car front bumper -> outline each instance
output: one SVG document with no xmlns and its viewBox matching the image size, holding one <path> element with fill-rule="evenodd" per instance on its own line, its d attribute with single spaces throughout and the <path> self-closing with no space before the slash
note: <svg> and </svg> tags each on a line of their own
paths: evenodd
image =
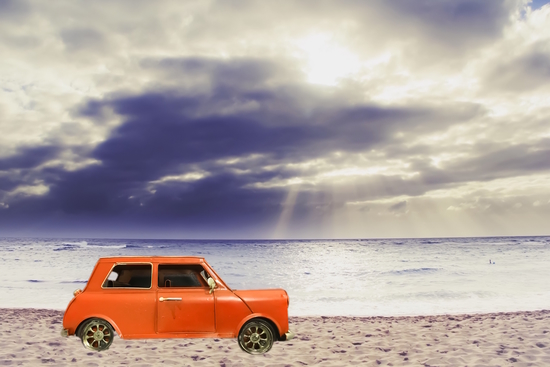
<svg viewBox="0 0 550 367">
<path fill-rule="evenodd" d="M 293 339 L 295 337 L 295 333 L 289 330 L 289 331 L 285 333 L 282 339 L 283 341 L 287 341 Z"/>
<path fill-rule="evenodd" d="M 68 329 L 62 329 L 61 332 L 61 336 L 66 337 L 68 337 Z"/>
</svg>

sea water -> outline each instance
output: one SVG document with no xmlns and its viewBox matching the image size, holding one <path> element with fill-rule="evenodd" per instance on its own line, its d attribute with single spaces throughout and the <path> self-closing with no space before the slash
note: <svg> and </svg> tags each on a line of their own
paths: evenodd
<svg viewBox="0 0 550 367">
<path fill-rule="evenodd" d="M 493 238 L 387 239 L 254 241 L 75 239 L 0 238 L 0 307 L 65 309 L 75 289 L 84 288 L 98 258 L 110 256 L 203 256 L 232 289 L 284 288 L 290 296 L 289 314 L 293 316 L 314 315 L 339 315 L 376 316 L 474 313 L 550 309 L 550 237 L 497 237 Z"/>
</svg>

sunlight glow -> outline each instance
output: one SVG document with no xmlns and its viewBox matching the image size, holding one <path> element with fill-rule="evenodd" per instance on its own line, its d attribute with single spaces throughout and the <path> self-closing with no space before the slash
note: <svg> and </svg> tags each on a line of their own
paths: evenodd
<svg viewBox="0 0 550 367">
<path fill-rule="evenodd" d="M 222 165 L 229 165 L 240 164 L 250 162 L 264 157 L 264 155 L 260 154 L 249 154 L 248 156 L 242 157 L 235 157 L 223 159 L 220 159 L 216 160 L 216 163 Z"/>
<path fill-rule="evenodd" d="M 206 177 L 210 174 L 205 171 L 196 171 L 194 172 L 189 172 L 184 174 L 178 175 L 173 175 L 165 176 L 157 180 L 150 181 L 147 189 L 150 193 L 155 194 L 157 190 L 154 187 L 157 185 L 162 184 L 168 182 L 191 182 L 199 180 Z"/>
<path fill-rule="evenodd" d="M 330 171 L 322 174 L 318 177 L 332 177 L 353 176 L 362 176 L 373 175 L 387 170 L 389 167 L 370 167 L 365 169 L 363 168 L 352 167 L 336 170 Z"/>
<path fill-rule="evenodd" d="M 364 157 L 365 164 L 359 165 L 350 165 L 342 166 L 320 160 L 315 160 L 299 163 L 286 164 L 286 168 L 303 169 L 302 176 L 283 179 L 277 177 L 267 181 L 248 184 L 243 187 L 266 189 L 280 187 L 284 187 L 301 184 L 310 185 L 322 185 L 326 184 L 335 185 L 353 183 L 355 179 L 361 179 L 370 176 L 379 176 L 384 175 L 399 176 L 404 179 L 408 179 L 419 174 L 418 172 L 410 171 L 410 164 L 399 160 L 393 160 L 385 161 L 383 165 L 377 165 Z M 273 169 L 280 168 L 281 164 L 276 166 L 270 166 L 265 168 Z M 335 153 L 342 157 L 343 153 Z M 311 169 L 310 173 L 307 171 Z"/>
<path fill-rule="evenodd" d="M 159 183 L 169 181 L 187 181 L 187 182 L 199 180 L 207 176 L 207 172 L 190 172 L 185 174 L 179 175 L 175 175 L 165 176 L 158 180 L 150 182 L 153 183 Z"/>
<path fill-rule="evenodd" d="M 441 88 L 441 86 L 438 80 L 420 79 L 408 82 L 407 84 L 389 84 L 381 89 L 379 93 L 372 96 L 372 99 L 380 103 L 393 103 L 397 101 L 401 102 L 410 99 L 417 99 L 421 95 L 431 95 L 434 89 Z"/>
<path fill-rule="evenodd" d="M 298 185 L 305 183 L 310 183 L 308 184 L 314 183 L 309 180 L 306 180 L 302 178 L 295 177 L 290 179 L 280 180 L 272 180 L 265 182 L 257 182 L 252 184 L 248 184 L 242 187 L 247 188 L 254 188 L 267 189 L 279 187 L 285 187 L 289 186 L 290 187 Z"/>
<path fill-rule="evenodd" d="M 17 188 L 10 192 L 10 195 L 18 195 L 22 194 L 26 196 L 41 196 L 49 192 L 49 187 L 41 183 L 32 186 L 30 185 L 22 185 L 17 187 Z"/>
<path fill-rule="evenodd" d="M 93 158 L 85 159 L 80 161 L 76 160 L 69 160 L 73 157 L 69 157 L 68 159 L 64 160 L 58 159 L 49 161 L 44 164 L 43 167 L 55 167 L 62 166 L 64 170 L 69 171 L 75 171 L 80 170 L 92 165 L 101 165 L 102 163 L 101 161 Z"/>
<path fill-rule="evenodd" d="M 367 204 L 395 204 L 403 201 L 407 201 L 411 199 L 411 196 L 405 195 L 399 195 L 401 196 L 390 197 L 371 200 L 357 201 L 350 201 L 346 202 L 346 205 L 355 206 L 359 206 Z"/>
<path fill-rule="evenodd" d="M 310 83 L 328 85 L 336 85 L 338 80 L 351 74 L 358 72 L 360 65 L 359 59 L 355 54 L 334 42 L 329 35 L 317 33 L 298 40 L 296 43 L 300 50 L 303 58 L 304 57 L 307 64 L 306 72 Z"/>
<path fill-rule="evenodd" d="M 439 163 L 440 163 L 442 159 L 438 157 L 430 157 L 432 166 L 439 168 Z"/>
</svg>

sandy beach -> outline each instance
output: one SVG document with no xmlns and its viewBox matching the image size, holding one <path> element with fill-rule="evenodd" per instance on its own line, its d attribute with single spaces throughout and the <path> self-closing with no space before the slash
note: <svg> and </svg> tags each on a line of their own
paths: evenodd
<svg viewBox="0 0 550 367">
<path fill-rule="evenodd" d="M 297 333 L 297 337 L 289 342 L 276 342 L 269 354 L 252 356 L 241 351 L 235 339 L 214 339 L 124 340 L 117 337 L 109 350 L 100 353 L 92 352 L 84 348 L 77 337 L 63 338 L 60 334 L 63 312 L 55 310 L 23 309 L 0 309 L 0 366 L 30 365 L 79 366 L 298 366 L 320 365 L 327 366 L 550 366 L 550 311 L 479 314 L 402 317 L 290 317 L 291 329 Z"/>
</svg>

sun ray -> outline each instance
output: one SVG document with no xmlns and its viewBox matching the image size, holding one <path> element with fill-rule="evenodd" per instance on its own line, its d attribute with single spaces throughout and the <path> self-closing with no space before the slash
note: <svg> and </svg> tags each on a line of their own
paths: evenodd
<svg viewBox="0 0 550 367">
<path fill-rule="evenodd" d="M 273 233 L 272 238 L 284 238 L 288 234 L 288 230 L 289 222 L 292 216 L 296 202 L 299 191 L 299 184 L 292 184 L 294 185 L 289 185 L 289 189 L 285 201 L 282 205 L 282 210 L 280 215 L 274 232 Z"/>
</svg>

